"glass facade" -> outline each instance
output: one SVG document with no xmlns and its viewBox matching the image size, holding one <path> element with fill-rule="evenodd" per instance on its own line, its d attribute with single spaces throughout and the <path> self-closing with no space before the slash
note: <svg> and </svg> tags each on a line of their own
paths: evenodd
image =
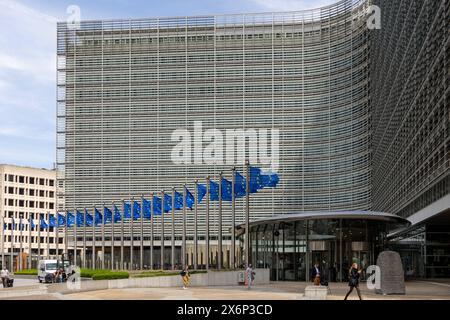
<svg viewBox="0 0 450 320">
<path fill-rule="evenodd" d="M 322 269 L 322 279 L 332 282 L 341 281 L 347 281 L 348 270 L 353 262 L 357 262 L 363 270 L 362 279 L 366 278 L 365 269 L 370 265 L 376 264 L 377 255 L 387 247 L 387 235 L 390 230 L 409 225 L 406 221 L 394 216 L 385 216 L 368 212 L 364 214 L 344 215 L 340 212 L 328 213 L 328 218 L 305 213 L 294 216 L 282 216 L 272 219 L 253 222 L 250 226 L 251 254 L 251 263 L 258 268 L 269 268 L 271 272 L 271 280 L 290 281 L 309 281 L 311 268 L 318 261 Z"/>
<path fill-rule="evenodd" d="M 83 21 L 79 30 L 71 30 L 66 23 L 58 24 L 58 115 L 57 125 L 58 209 L 63 210 L 111 203 L 176 187 L 181 188 L 184 182 L 192 189 L 194 181 L 210 175 L 214 181 L 222 170 L 225 178 L 230 179 L 231 164 L 218 161 L 213 164 L 176 164 L 171 159 L 171 151 L 176 144 L 170 137 L 175 130 L 187 128 L 191 133 L 196 120 L 202 122 L 203 130 L 252 129 L 279 129 L 279 186 L 272 191 L 255 194 L 252 198 L 251 218 L 256 219 L 284 213 L 312 210 L 366 210 L 370 208 L 370 174 L 368 74 L 368 33 L 365 21 L 366 1 L 342 0 L 331 6 L 309 11 L 132 20 Z M 223 206 L 223 233 L 228 240 L 231 226 L 231 206 Z M 212 203 L 210 237 L 217 238 L 218 227 L 216 203 Z M 237 223 L 244 219 L 244 203 L 237 201 Z M 200 217 L 199 234 L 205 234 L 203 204 L 199 207 Z M 187 228 L 191 241 L 193 233 L 193 217 L 189 214 Z M 182 228 L 181 217 L 176 215 L 176 234 L 180 237 Z M 253 150 L 254 144 L 248 144 L 246 155 Z M 234 163 L 242 173 L 243 163 Z M 159 219 L 154 226 L 159 233 Z M 258 157 L 266 157 L 258 150 Z M 144 229 L 149 232 L 147 220 Z M 204 148 L 208 143 L 200 141 Z"/>
</svg>

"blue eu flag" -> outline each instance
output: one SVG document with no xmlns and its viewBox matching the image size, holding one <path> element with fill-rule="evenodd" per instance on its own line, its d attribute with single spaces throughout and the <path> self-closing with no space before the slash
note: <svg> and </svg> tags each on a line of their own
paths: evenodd
<svg viewBox="0 0 450 320">
<path fill-rule="evenodd" d="M 84 214 L 82 213 L 78 210 L 76 210 L 76 226 L 78 227 L 82 227 L 84 224 Z"/>
<path fill-rule="evenodd" d="M 143 217 L 147 219 L 151 219 L 151 212 L 150 201 L 149 201 L 144 198 L 142 200 L 143 213 Z"/>
<path fill-rule="evenodd" d="M 240 173 L 236 171 L 235 174 L 235 184 L 234 188 L 235 193 L 235 197 L 238 198 L 246 196 L 246 180 Z"/>
<path fill-rule="evenodd" d="M 67 227 L 70 227 L 74 225 L 75 223 L 75 216 L 69 211 L 67 211 Z"/>
<path fill-rule="evenodd" d="M 100 211 L 96 208 L 94 208 L 94 213 L 95 217 L 94 221 L 95 225 L 96 226 L 101 223 L 102 223 L 102 215 Z"/>
<path fill-rule="evenodd" d="M 124 206 L 123 211 L 124 219 L 131 219 L 131 205 L 129 203 L 125 202 L 124 201 L 123 208 Z"/>
<path fill-rule="evenodd" d="M 218 183 L 216 183 L 211 180 L 210 181 L 210 200 L 213 201 L 218 201 L 219 199 L 219 187 Z"/>
<path fill-rule="evenodd" d="M 278 174 L 274 173 L 269 173 L 267 174 L 261 174 L 261 178 L 263 187 L 272 187 L 272 188 L 276 187 L 279 181 L 279 177 Z"/>
<path fill-rule="evenodd" d="M 197 184 L 197 203 L 201 203 L 206 194 L 207 189 L 205 185 L 199 184 Z"/>
<path fill-rule="evenodd" d="M 58 228 L 59 227 L 65 226 L 66 222 L 66 220 L 65 216 L 59 213 L 58 214 L 58 220 L 57 218 L 58 222 L 57 220 L 58 224 Z"/>
<path fill-rule="evenodd" d="M 49 217 L 49 221 L 48 226 L 51 227 L 56 227 L 56 219 L 54 215 L 52 214 L 50 214 Z"/>
<path fill-rule="evenodd" d="M 112 211 L 108 208 L 105 206 L 104 207 L 104 224 L 111 223 L 112 221 Z"/>
<path fill-rule="evenodd" d="M 94 220 L 92 215 L 90 215 L 87 209 L 85 209 L 86 219 L 86 223 L 85 221 L 86 226 L 93 226 L 94 224 Z"/>
<path fill-rule="evenodd" d="M 40 217 L 40 228 L 45 229 L 49 228 L 48 227 L 48 226 L 43 217 L 41 215 Z M 14 222 L 13 220 L 13 224 L 14 226 Z"/>
<path fill-rule="evenodd" d="M 259 190 L 263 188 L 263 182 L 261 176 L 261 169 L 256 167 L 251 167 L 249 168 L 250 174 L 250 183 L 249 181 L 250 189 L 250 193 L 255 193 Z"/>
<path fill-rule="evenodd" d="M 153 210 L 155 215 L 161 215 L 161 207 L 162 203 L 161 198 L 154 196 L 153 197 Z"/>
<path fill-rule="evenodd" d="M 186 199 L 186 206 L 192 210 L 194 205 L 195 199 L 191 192 L 185 187 Z"/>
<path fill-rule="evenodd" d="M 184 203 L 182 202 L 184 202 L 183 198 L 183 194 L 179 193 L 180 192 L 175 191 L 175 209 L 178 210 L 183 209 Z"/>
<path fill-rule="evenodd" d="M 116 223 L 120 221 L 121 221 L 122 217 L 121 219 L 121 214 L 119 209 L 115 204 L 114 206 L 114 222 Z"/>
<path fill-rule="evenodd" d="M 172 197 L 170 195 L 166 194 L 164 194 L 164 212 L 166 213 L 171 211 L 172 209 Z"/>
<path fill-rule="evenodd" d="M 140 218 L 141 214 L 141 210 L 139 202 L 135 201 L 133 201 L 133 218 L 134 220 L 138 220 Z"/>
<path fill-rule="evenodd" d="M 232 183 L 226 179 L 224 178 L 222 178 L 221 185 L 221 196 L 222 200 L 227 201 L 232 201 Z"/>
</svg>

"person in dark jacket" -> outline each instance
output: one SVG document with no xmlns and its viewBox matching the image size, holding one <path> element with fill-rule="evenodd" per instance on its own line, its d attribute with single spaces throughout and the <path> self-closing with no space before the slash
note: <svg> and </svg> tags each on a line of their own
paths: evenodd
<svg viewBox="0 0 450 320">
<path fill-rule="evenodd" d="M 311 278 L 314 283 L 314 285 L 319 286 L 321 282 L 320 280 L 321 278 L 321 273 L 322 271 L 319 262 L 316 262 L 314 266 L 311 270 Z"/>
<path fill-rule="evenodd" d="M 349 271 L 349 285 L 350 289 L 346 295 L 344 300 L 347 300 L 348 297 L 353 290 L 354 289 L 356 289 L 358 295 L 360 300 L 362 300 L 361 294 L 359 288 L 359 280 L 362 270 L 358 269 L 358 264 L 353 262 L 352 266 Z"/>
</svg>

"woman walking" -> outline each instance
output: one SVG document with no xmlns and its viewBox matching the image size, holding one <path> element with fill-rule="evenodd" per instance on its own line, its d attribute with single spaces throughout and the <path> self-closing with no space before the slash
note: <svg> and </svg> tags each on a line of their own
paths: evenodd
<svg viewBox="0 0 450 320">
<path fill-rule="evenodd" d="M 181 272 L 180 274 L 182 278 L 183 284 L 183 289 L 187 289 L 187 288 L 189 284 L 190 278 L 189 269 L 188 271 L 188 266 L 185 266 L 185 267 Z"/>
<path fill-rule="evenodd" d="M 359 281 L 360 275 L 362 270 L 358 269 L 358 264 L 353 262 L 352 266 L 349 271 L 349 285 L 350 289 L 346 295 L 344 300 L 347 300 L 348 297 L 355 287 L 360 300 L 362 300 L 361 294 L 359 288 Z"/>
</svg>

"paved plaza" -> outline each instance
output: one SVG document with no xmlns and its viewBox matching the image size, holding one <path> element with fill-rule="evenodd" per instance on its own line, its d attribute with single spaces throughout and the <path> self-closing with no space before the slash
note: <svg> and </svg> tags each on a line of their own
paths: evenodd
<svg viewBox="0 0 450 320">
<path fill-rule="evenodd" d="M 14 297 L 9 299 L 34 300 L 38 299 L 43 300 L 301 300 L 306 286 L 311 284 L 302 282 L 273 282 L 267 285 L 256 285 L 250 290 L 244 287 L 231 286 L 203 287 L 192 287 L 186 290 L 179 288 L 137 288 L 115 289 L 81 292 L 69 294 L 56 293 L 18 297 Z M 361 292 L 365 300 L 450 300 L 450 279 L 446 280 L 433 280 L 427 281 L 408 281 L 406 284 L 406 295 L 379 295 L 372 291 L 367 289 L 363 283 L 361 286 Z M 343 300 L 348 288 L 347 283 L 331 283 L 329 289 L 328 300 Z M 20 279 L 17 283 L 21 283 L 16 290 L 26 287 L 29 288 L 33 287 L 30 280 L 24 280 Z M 348 300 L 354 300 L 359 299 L 354 291 Z"/>
</svg>

